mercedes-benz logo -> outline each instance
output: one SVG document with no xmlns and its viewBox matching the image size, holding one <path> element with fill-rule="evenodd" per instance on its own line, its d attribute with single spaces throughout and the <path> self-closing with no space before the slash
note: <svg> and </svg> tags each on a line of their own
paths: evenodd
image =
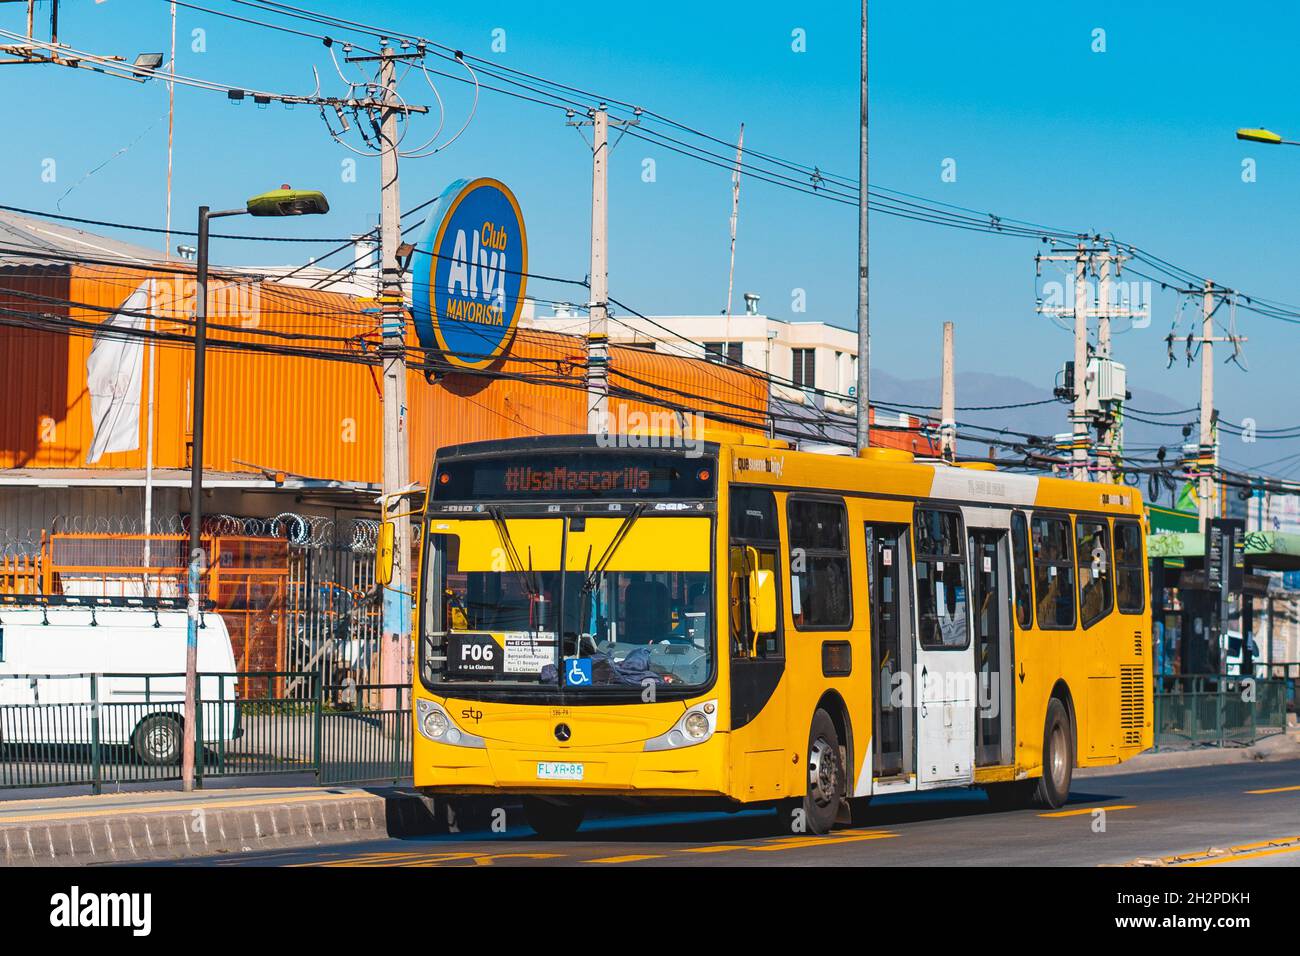
<svg viewBox="0 0 1300 956">
<path fill-rule="evenodd" d="M 554 729 L 554 734 L 557 740 L 561 742 L 565 742 L 569 740 L 571 736 L 571 728 L 565 723 L 558 723 Z"/>
</svg>

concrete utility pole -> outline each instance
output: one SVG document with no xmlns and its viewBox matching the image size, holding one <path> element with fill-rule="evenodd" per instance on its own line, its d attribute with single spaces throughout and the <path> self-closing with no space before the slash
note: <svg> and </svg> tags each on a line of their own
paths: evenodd
<svg viewBox="0 0 1300 956">
<path fill-rule="evenodd" d="M 1201 377 L 1200 424 L 1197 461 L 1198 465 L 1198 528 L 1204 534 L 1211 514 L 1211 500 L 1214 495 L 1213 471 L 1217 469 L 1218 457 L 1213 418 L 1214 400 L 1213 326 L 1214 302 L 1214 283 L 1206 279 L 1202 296 Z"/>
<path fill-rule="evenodd" d="M 396 50 L 386 45 L 380 50 L 379 81 L 381 100 L 381 200 L 380 239 L 381 285 L 380 293 L 383 370 L 383 463 L 382 486 L 385 513 L 406 511 L 401 499 L 392 496 L 410 485 L 407 416 L 406 329 L 402 275 L 397 249 L 401 241 L 398 141 L 399 102 L 396 90 Z M 408 519 L 396 518 L 392 585 L 384 589 L 383 622 L 384 645 L 380 666 L 381 684 L 401 684 L 409 680 L 410 643 L 411 527 Z"/>
<path fill-rule="evenodd" d="M 1077 245 L 1075 265 L 1074 330 L 1074 391 L 1072 421 L 1072 477 L 1080 482 L 1089 480 L 1088 470 L 1090 439 L 1088 428 L 1087 401 L 1088 366 L 1087 343 L 1087 322 L 1088 302 L 1087 269 L 1090 252 L 1081 240 Z"/>
<path fill-rule="evenodd" d="M 608 316 L 608 238 L 607 234 L 608 158 L 617 142 L 609 144 L 609 126 L 624 127 L 639 125 L 640 109 L 636 110 L 634 118 L 626 120 L 610 120 L 606 104 L 602 103 L 584 120 L 575 120 L 571 111 L 566 125 L 593 128 L 593 139 L 590 143 L 593 159 L 590 276 L 589 326 L 587 340 L 588 434 L 601 434 L 608 429 L 608 376 L 609 354 Z"/>
<path fill-rule="evenodd" d="M 870 344 L 868 270 L 869 266 L 868 199 L 868 1 L 863 0 L 861 15 L 860 76 L 860 147 L 858 203 L 859 223 L 858 287 L 857 315 L 858 321 L 858 351 L 856 443 L 859 452 L 870 445 Z"/>
<path fill-rule="evenodd" d="M 956 448 L 955 395 L 954 370 L 954 323 L 946 321 L 943 325 L 943 338 L 940 435 L 942 456 L 950 461 L 955 459 Z"/>
<path fill-rule="evenodd" d="M 589 313 L 587 387 L 588 395 L 588 434 L 604 434 L 608 427 L 608 273 L 607 250 L 608 144 L 608 113 L 603 103 L 593 112 L 593 163 L 590 274 L 591 298 Z"/>
</svg>

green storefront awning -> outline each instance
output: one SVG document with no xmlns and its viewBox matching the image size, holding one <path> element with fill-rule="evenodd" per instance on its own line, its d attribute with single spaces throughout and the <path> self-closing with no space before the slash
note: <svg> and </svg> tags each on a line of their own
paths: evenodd
<svg viewBox="0 0 1300 956">
<path fill-rule="evenodd" d="M 1267 531 L 1263 532 L 1248 532 L 1245 539 L 1245 558 L 1252 568 L 1279 571 L 1291 571 L 1300 570 L 1300 534 Z M 1191 557 L 1204 558 L 1205 539 L 1203 534 L 1198 532 L 1157 531 L 1153 523 L 1152 532 L 1148 539 L 1148 558 L 1183 559 Z"/>
</svg>

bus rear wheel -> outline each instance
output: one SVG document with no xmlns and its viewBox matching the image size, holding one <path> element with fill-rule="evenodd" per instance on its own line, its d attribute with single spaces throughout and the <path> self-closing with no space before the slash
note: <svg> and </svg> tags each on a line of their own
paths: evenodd
<svg viewBox="0 0 1300 956">
<path fill-rule="evenodd" d="M 1039 805 L 1051 809 L 1059 808 L 1066 802 L 1071 784 L 1074 759 L 1073 738 L 1068 712 L 1060 699 L 1053 696 L 1049 703 L 1045 725 L 1043 751 L 1043 775 L 1038 781 L 1035 797 Z"/>
<path fill-rule="evenodd" d="M 571 838 L 578 830 L 583 820 L 585 813 L 584 807 L 576 801 L 555 801 L 538 797 L 524 797 L 523 804 L 525 818 L 530 827 L 543 839 L 556 840 Z"/>
<path fill-rule="evenodd" d="M 795 833 L 825 834 L 832 829 L 845 796 L 845 773 L 840 741 L 834 722 L 825 710 L 819 708 L 814 715 L 810 730 L 806 765 L 807 769 L 805 793 L 801 803 L 796 802 L 790 813 L 789 828 Z"/>
<path fill-rule="evenodd" d="M 986 785 L 985 789 L 991 805 L 998 810 L 1022 809 L 1032 807 L 1056 809 L 1063 805 L 1068 798 L 1074 761 L 1073 740 L 1068 713 L 1060 698 L 1052 698 L 1049 704 L 1045 723 L 1042 766 L 1043 772 L 1040 778 Z"/>
</svg>

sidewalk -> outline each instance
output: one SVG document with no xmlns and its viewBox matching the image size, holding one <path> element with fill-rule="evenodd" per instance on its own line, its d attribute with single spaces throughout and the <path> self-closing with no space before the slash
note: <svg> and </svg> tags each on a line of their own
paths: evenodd
<svg viewBox="0 0 1300 956">
<path fill-rule="evenodd" d="M 1300 759 L 1300 732 L 1293 726 L 1285 733 L 1267 737 L 1248 747 L 1199 747 L 1182 750 L 1148 751 L 1118 765 L 1075 769 L 1075 778 L 1099 777 L 1191 767 L 1220 765 L 1261 761 L 1273 762 Z"/>
<path fill-rule="evenodd" d="M 433 816 L 428 802 L 411 791 L 394 788 L 306 787 L 210 790 L 188 793 L 170 791 L 45 798 L 0 803 L 0 865 L 73 865 L 134 862 L 317 845 L 433 832 Z"/>
</svg>

